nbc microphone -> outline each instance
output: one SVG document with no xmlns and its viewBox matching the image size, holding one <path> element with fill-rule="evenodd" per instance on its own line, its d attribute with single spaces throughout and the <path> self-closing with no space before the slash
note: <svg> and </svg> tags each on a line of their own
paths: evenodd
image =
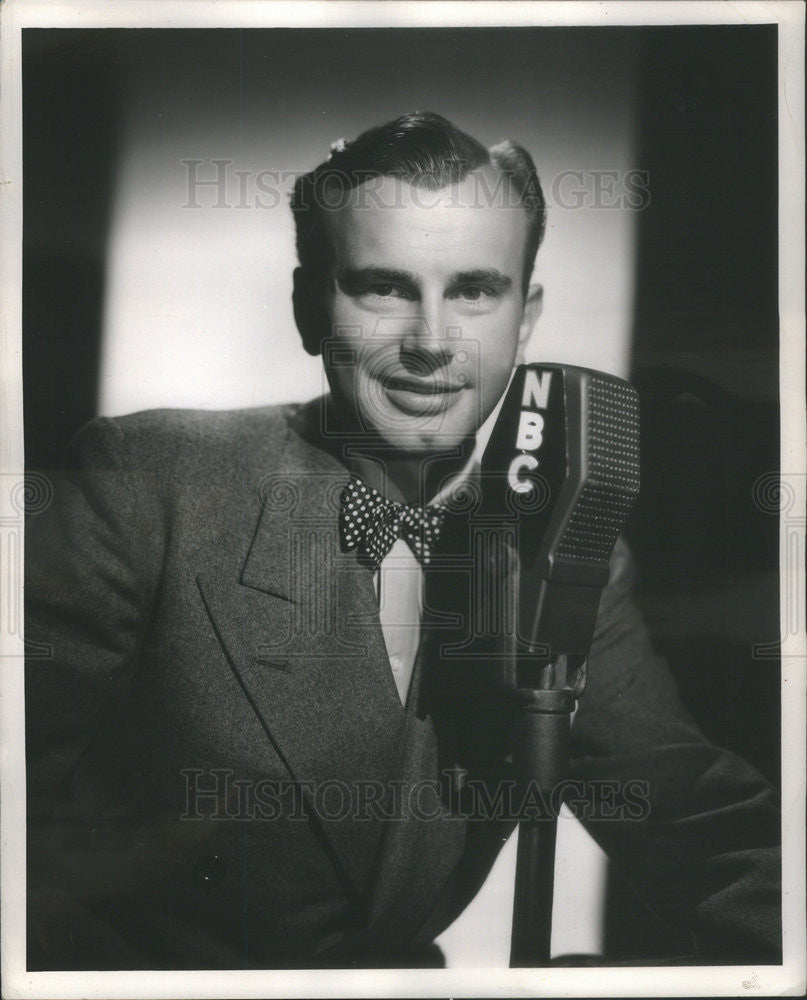
<svg viewBox="0 0 807 1000">
<path fill-rule="evenodd" d="M 518 568 L 517 635 L 508 686 L 531 687 L 530 677 L 537 669 L 565 658 L 570 671 L 583 667 L 592 639 L 601 592 L 609 577 L 609 563 L 617 538 L 639 491 L 639 422 L 637 394 L 631 385 L 615 376 L 579 367 L 550 364 L 520 365 L 512 380 L 482 461 L 484 508 L 489 514 L 498 511 L 517 528 Z"/>
<path fill-rule="evenodd" d="M 584 686 L 586 660 L 592 641 L 601 593 L 609 577 L 609 564 L 616 540 L 639 490 L 638 398 L 629 383 L 608 374 L 571 366 L 531 364 L 517 368 L 482 460 L 483 513 L 492 520 L 499 520 L 518 551 L 512 578 L 517 618 L 503 677 L 516 709 L 511 741 L 513 772 L 525 804 L 534 790 L 551 801 L 568 765 L 571 715 Z M 538 814 L 524 804 L 520 814 L 510 967 L 535 967 L 549 964 L 557 815 Z"/>
</svg>

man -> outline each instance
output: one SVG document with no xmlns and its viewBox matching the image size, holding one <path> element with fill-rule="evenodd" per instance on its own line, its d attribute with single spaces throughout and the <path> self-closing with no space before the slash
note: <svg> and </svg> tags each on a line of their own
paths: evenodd
<svg viewBox="0 0 807 1000">
<path fill-rule="evenodd" d="M 514 823 L 495 801 L 509 774 L 507 712 L 483 659 L 498 652 L 495 629 L 469 640 L 469 621 L 492 579 L 474 563 L 473 523 L 462 503 L 476 476 L 475 434 L 500 398 L 537 317 L 541 290 L 528 284 L 544 225 L 544 202 L 531 158 L 512 142 L 488 150 L 435 114 L 416 113 L 367 132 L 296 183 L 293 199 L 300 265 L 295 275 L 295 316 L 307 351 L 323 355 L 331 396 L 304 406 L 217 413 L 162 411 L 93 422 L 78 436 L 53 506 L 31 519 L 27 539 L 27 715 L 29 802 L 29 961 L 31 969 L 234 968 L 440 964 L 434 939 L 474 896 Z M 593 833 L 666 919 L 692 934 L 691 960 L 776 960 L 778 945 L 778 819 L 771 791 L 751 767 L 706 742 L 682 707 L 630 604 L 628 557 L 620 544 L 602 602 L 590 664 L 590 685 L 574 723 L 571 776 L 583 790 L 606 778 L 616 790 L 619 820 L 593 815 L 584 793 L 577 805 Z M 485 815 L 464 808 L 473 789 L 484 789 Z M 626 790 L 644 789 L 638 813 Z"/>
</svg>

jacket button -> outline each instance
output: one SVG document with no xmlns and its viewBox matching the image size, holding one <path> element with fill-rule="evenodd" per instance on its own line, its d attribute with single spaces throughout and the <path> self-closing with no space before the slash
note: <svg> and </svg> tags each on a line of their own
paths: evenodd
<svg viewBox="0 0 807 1000">
<path fill-rule="evenodd" d="M 193 872 L 193 877 L 195 884 L 199 886 L 210 887 L 218 886 L 224 879 L 226 872 L 226 864 L 223 858 L 217 854 L 201 857 L 195 865 Z"/>
</svg>

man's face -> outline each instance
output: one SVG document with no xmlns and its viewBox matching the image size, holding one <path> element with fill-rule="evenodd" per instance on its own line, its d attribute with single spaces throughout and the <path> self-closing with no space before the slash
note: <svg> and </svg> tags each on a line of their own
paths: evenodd
<svg viewBox="0 0 807 1000">
<path fill-rule="evenodd" d="M 523 334 L 524 304 L 522 281 L 528 219 L 515 198 L 481 198 L 501 180 L 494 168 L 484 168 L 486 187 L 472 173 L 462 183 L 435 193 L 390 177 L 378 178 L 354 191 L 349 203 L 332 214 L 329 224 L 334 263 L 326 301 L 333 337 L 323 345 L 326 370 L 338 408 L 399 453 L 429 454 L 454 447 L 478 429 L 506 387 Z"/>
</svg>

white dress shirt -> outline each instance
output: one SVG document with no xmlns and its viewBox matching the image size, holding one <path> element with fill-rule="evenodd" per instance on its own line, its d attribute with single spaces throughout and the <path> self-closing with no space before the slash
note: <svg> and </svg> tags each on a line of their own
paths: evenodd
<svg viewBox="0 0 807 1000">
<path fill-rule="evenodd" d="M 398 537 L 375 574 L 376 590 L 379 602 L 379 615 L 393 676 L 402 704 L 406 701 L 420 638 L 420 627 L 423 604 L 424 575 L 421 567 L 406 541 Z"/>
</svg>

